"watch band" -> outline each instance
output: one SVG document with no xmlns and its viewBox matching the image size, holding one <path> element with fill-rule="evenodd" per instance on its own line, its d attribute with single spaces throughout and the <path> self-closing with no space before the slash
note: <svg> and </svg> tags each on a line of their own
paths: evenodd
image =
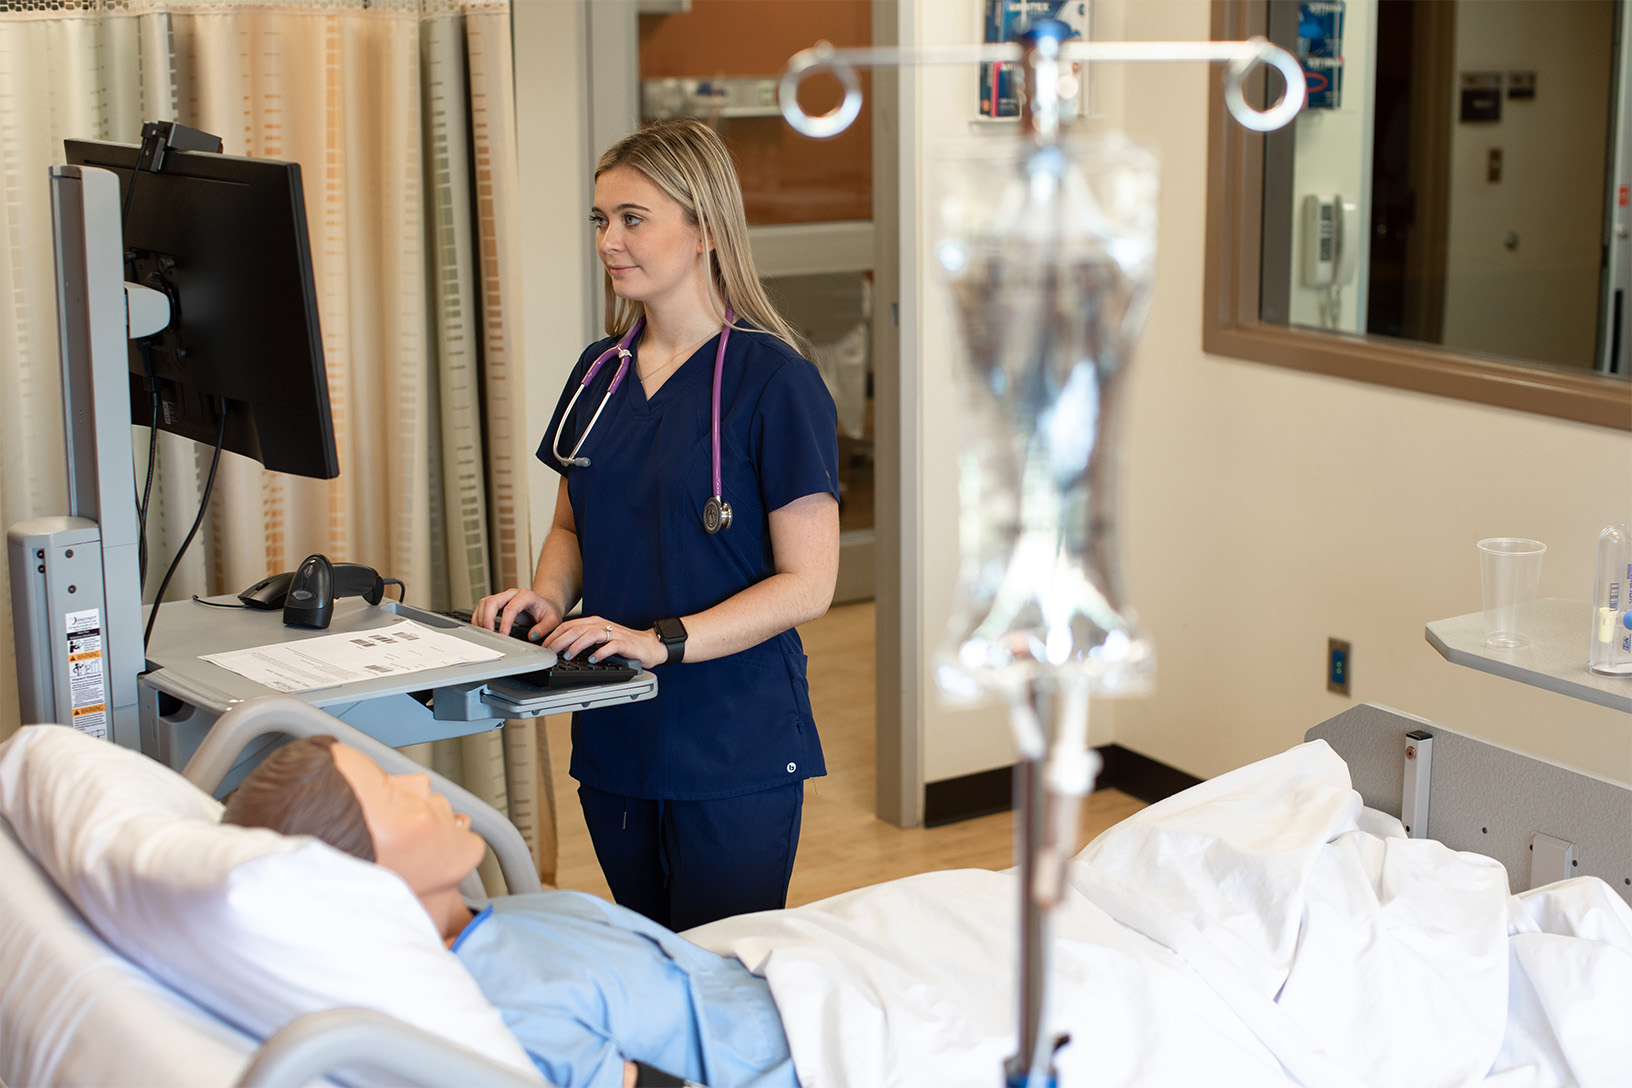
<svg viewBox="0 0 1632 1088">
<path fill-rule="evenodd" d="M 683 661 L 687 632 L 680 618 L 671 617 L 657 620 L 654 625 L 654 632 L 669 650 L 665 664 L 677 664 Z"/>
</svg>

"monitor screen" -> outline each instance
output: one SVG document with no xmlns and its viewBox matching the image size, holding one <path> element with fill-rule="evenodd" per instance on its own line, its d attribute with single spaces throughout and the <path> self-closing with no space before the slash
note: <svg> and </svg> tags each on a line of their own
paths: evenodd
<svg viewBox="0 0 1632 1088">
<path fill-rule="evenodd" d="M 70 140 L 65 142 L 68 163 L 112 170 L 120 185 L 128 279 L 170 295 L 172 324 L 158 335 L 130 343 L 132 422 L 147 425 L 153 417 L 148 371 L 159 394 L 158 427 L 212 446 L 223 433 L 219 405 L 227 405 L 223 448 L 260 461 L 269 470 L 322 479 L 334 478 L 338 472 L 299 164 L 170 149 L 159 172 L 142 171 L 131 193 L 139 145 Z"/>
</svg>

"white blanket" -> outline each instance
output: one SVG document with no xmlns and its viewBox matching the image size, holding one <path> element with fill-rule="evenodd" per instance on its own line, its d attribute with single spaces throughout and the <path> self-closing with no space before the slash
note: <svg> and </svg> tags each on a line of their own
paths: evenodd
<svg viewBox="0 0 1632 1088">
<path fill-rule="evenodd" d="M 1496 861 L 1406 837 L 1397 821 L 1363 809 L 1340 758 L 1316 741 L 1205 783 L 1143 811 L 1103 834 L 1071 863 L 1069 896 L 1052 918 L 1050 1032 L 1071 1036 L 1057 1056 L 1062 1085 L 1451 1086 L 1627 1085 L 1632 1077 L 1632 909 L 1598 880 L 1576 880 L 1514 898 Z M 809 1086 L 994 1084 L 1016 1044 L 1015 941 L 1018 892 L 1013 874 L 966 870 L 927 874 L 860 890 L 799 909 L 727 919 L 687 933 L 704 946 L 735 956 L 770 981 L 802 1081 Z"/>
</svg>

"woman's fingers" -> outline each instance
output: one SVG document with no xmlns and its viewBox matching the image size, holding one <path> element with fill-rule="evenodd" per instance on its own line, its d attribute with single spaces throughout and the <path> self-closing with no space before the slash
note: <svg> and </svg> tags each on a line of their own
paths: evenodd
<svg viewBox="0 0 1632 1088">
<path fill-rule="evenodd" d="M 606 646 L 605 653 L 617 652 L 617 642 L 621 629 L 599 617 L 576 618 L 561 625 L 551 634 L 545 644 L 560 655 L 570 659 L 593 653 L 597 658 L 604 655 L 598 650 Z"/>
<path fill-rule="evenodd" d="M 472 611 L 471 621 L 474 625 L 490 629 L 495 627 L 503 607 L 520 591 L 514 588 L 510 588 L 480 599 Z"/>
</svg>

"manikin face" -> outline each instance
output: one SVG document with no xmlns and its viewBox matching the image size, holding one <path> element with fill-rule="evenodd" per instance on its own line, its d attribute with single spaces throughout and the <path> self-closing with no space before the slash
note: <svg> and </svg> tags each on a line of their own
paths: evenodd
<svg viewBox="0 0 1632 1088">
<path fill-rule="evenodd" d="M 452 888 L 479 864 L 485 852 L 485 842 L 471 830 L 468 815 L 454 813 L 445 797 L 433 791 L 427 774 L 389 775 L 366 754 L 338 742 L 330 748 L 336 767 L 354 791 L 372 838 L 377 863 L 399 874 L 419 896 Z"/>
<path fill-rule="evenodd" d="M 673 299 L 704 300 L 708 297 L 708 252 L 697 224 L 690 222 L 681 206 L 636 169 L 618 166 L 601 174 L 596 180 L 591 222 L 595 225 L 597 252 L 609 274 L 616 294 L 625 299 L 657 306 Z"/>
</svg>

